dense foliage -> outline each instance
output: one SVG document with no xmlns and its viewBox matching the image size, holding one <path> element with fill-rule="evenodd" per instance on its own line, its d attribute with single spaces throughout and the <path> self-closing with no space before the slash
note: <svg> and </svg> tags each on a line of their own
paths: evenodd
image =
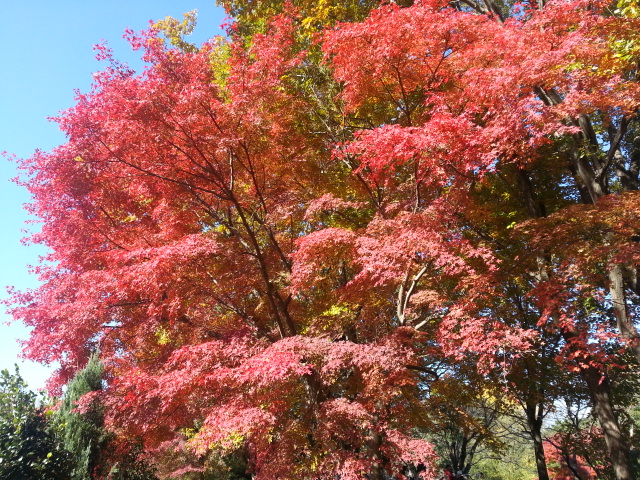
<svg viewBox="0 0 640 480">
<path fill-rule="evenodd" d="M 60 432 L 47 419 L 48 414 L 46 407 L 34 392 L 30 391 L 16 368 L 16 372 L 12 375 L 7 369 L 0 371 L 0 480 L 67 480 L 70 462 L 68 455 L 60 445 Z"/>
<path fill-rule="evenodd" d="M 94 88 L 57 119 L 68 143 L 23 161 L 24 181 L 34 198 L 29 210 L 44 221 L 32 241 L 46 245 L 51 252 L 38 270 L 42 286 L 14 296 L 13 316 L 35 328 L 25 353 L 35 360 L 62 362 L 52 387 L 64 385 L 97 349 L 107 372 L 104 388 L 80 398 L 81 412 L 99 400 L 107 427 L 119 438 L 140 438 L 156 458 L 185 458 L 168 477 L 206 471 L 215 459 L 233 458 L 257 479 L 315 478 L 374 479 L 406 473 L 420 464 L 425 476 L 435 475 L 436 453 L 428 436 L 445 427 L 480 446 L 501 449 L 483 408 L 518 410 L 534 450 L 539 479 L 549 479 L 542 420 L 566 392 L 583 390 L 598 421 L 609 470 L 617 480 L 633 479 L 629 429 L 619 415 L 636 384 L 628 379 L 640 360 L 638 265 L 640 261 L 640 91 L 637 79 L 640 25 L 634 4 L 584 0 L 509 4 L 491 1 L 341 2 L 233 2 L 222 2 L 237 20 L 229 28 L 229 38 L 212 40 L 198 48 L 181 39 L 191 25 L 168 19 L 148 31 L 128 34 L 133 47 L 141 50 L 148 67 L 139 75 L 114 60 L 105 45 L 97 48 L 110 67 L 95 76 Z M 469 472 L 474 455 L 450 457 Z"/>
</svg>

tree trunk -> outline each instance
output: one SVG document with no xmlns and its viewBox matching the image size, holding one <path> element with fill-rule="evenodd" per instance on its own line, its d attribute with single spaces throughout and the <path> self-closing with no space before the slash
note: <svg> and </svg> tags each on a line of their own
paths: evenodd
<svg viewBox="0 0 640 480">
<path fill-rule="evenodd" d="M 626 302 L 626 298 L 624 290 L 624 286 L 623 269 L 622 265 L 616 264 L 609 270 L 610 290 L 611 298 L 615 313 L 618 329 L 622 338 L 627 342 L 627 346 L 640 362 L 640 336 L 630 317 L 628 308 Z"/>
<path fill-rule="evenodd" d="M 542 426 L 542 416 L 540 413 L 540 405 L 533 403 L 528 403 L 525 408 L 530 435 L 533 441 L 537 472 L 539 480 L 549 480 L 549 478 L 543 445 L 543 441 L 541 432 Z"/>
<path fill-rule="evenodd" d="M 382 436 L 379 432 L 372 431 L 369 440 L 369 444 L 368 446 L 370 450 L 373 463 L 369 477 L 370 480 L 384 480 L 384 475 L 383 460 L 380 448 L 382 444 Z"/>
<path fill-rule="evenodd" d="M 602 429 L 607 447 L 608 453 L 616 475 L 616 480 L 633 480 L 632 472 L 630 462 L 630 453 L 629 448 L 614 412 L 611 397 L 611 389 L 608 377 L 593 366 L 582 368 L 581 374 L 588 386 L 598 420 Z"/>
</svg>

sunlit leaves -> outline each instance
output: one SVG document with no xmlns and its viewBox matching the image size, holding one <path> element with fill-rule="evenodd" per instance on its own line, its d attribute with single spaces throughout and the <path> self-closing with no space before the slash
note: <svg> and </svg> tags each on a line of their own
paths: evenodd
<svg viewBox="0 0 640 480">
<path fill-rule="evenodd" d="M 15 296 L 14 316 L 35 327 L 26 353 L 34 359 L 61 361 L 61 383 L 99 346 L 109 380 L 106 390 L 92 395 L 104 402 L 106 423 L 120 435 L 138 435 L 164 455 L 236 454 L 258 479 L 357 477 L 400 473 L 404 463 L 431 462 L 432 446 L 410 434 L 416 420 L 425 428 L 431 425 L 429 405 L 454 394 L 428 390 L 443 363 L 473 359 L 474 373 L 463 374 L 481 383 L 491 371 L 506 371 L 546 342 L 546 335 L 573 334 L 556 359 L 572 369 L 599 366 L 615 357 L 600 348 L 618 339 L 607 306 L 607 267 L 637 263 L 638 197 L 630 189 L 634 160 L 618 160 L 634 148 L 625 133 L 627 119 L 640 105 L 632 58 L 623 58 L 617 42 L 635 38 L 636 18 L 605 15 L 601 5 L 578 0 L 515 13 L 506 21 L 433 1 L 375 6 L 366 2 L 224 2 L 239 21 L 229 27 L 230 36 L 196 48 L 183 42 L 193 19 L 163 21 L 148 31 L 128 37 L 150 65 L 139 75 L 114 62 L 105 46 L 98 53 L 113 66 L 96 75 L 94 88 L 57 119 L 69 142 L 49 153 L 40 152 L 22 163 L 34 201 L 29 209 L 43 220 L 42 231 L 31 238 L 49 248 L 48 265 L 38 268 L 42 287 Z M 628 168 L 628 179 L 614 186 L 616 173 Z M 173 46 L 157 37 L 161 30 Z"/>
</svg>

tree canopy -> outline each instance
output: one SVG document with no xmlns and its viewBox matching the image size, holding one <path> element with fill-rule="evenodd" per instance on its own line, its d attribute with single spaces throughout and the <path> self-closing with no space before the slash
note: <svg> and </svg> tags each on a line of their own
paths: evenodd
<svg viewBox="0 0 640 480">
<path fill-rule="evenodd" d="M 14 296 L 12 314 L 35 329 L 24 352 L 34 360 L 61 362 L 53 387 L 64 385 L 97 349 L 106 371 L 105 388 L 81 397 L 80 410 L 99 397 L 107 426 L 118 436 L 144 439 L 146 449 L 162 452 L 178 444 L 198 455 L 235 455 L 257 479 L 309 478 L 380 479 L 419 464 L 434 476 L 436 453 L 424 434 L 438 425 L 433 416 L 451 377 L 472 385 L 479 399 L 499 389 L 527 412 L 540 478 L 547 478 L 539 429 L 547 392 L 559 392 L 573 381 L 586 385 L 616 479 L 632 480 L 628 433 L 618 419 L 617 378 L 640 361 L 637 266 L 640 262 L 640 139 L 638 70 L 640 23 L 633 4 L 578 0 L 512 4 L 491 1 L 301 2 L 222 2 L 236 19 L 226 37 L 195 47 L 181 39 L 191 25 L 168 19 L 145 32 L 129 32 L 129 40 L 148 64 L 140 74 L 118 64 L 104 45 L 98 55 L 111 65 L 95 76 L 93 88 L 57 119 L 67 143 L 22 161 L 23 183 L 33 195 L 30 211 L 42 220 L 42 230 L 30 238 L 51 252 L 37 269 L 42 286 Z"/>
</svg>

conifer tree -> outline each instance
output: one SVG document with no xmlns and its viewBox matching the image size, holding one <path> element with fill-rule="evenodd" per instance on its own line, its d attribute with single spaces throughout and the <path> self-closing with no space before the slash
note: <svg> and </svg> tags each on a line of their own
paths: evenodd
<svg viewBox="0 0 640 480">
<path fill-rule="evenodd" d="M 141 447 L 137 441 L 123 441 L 118 439 L 104 427 L 104 408 L 95 394 L 101 391 L 105 383 L 103 366 L 97 354 L 93 354 L 84 369 L 79 371 L 68 385 L 57 418 L 63 430 L 64 447 L 71 455 L 73 459 L 70 480 L 89 480 L 103 478 L 114 480 L 152 480 L 156 478 L 150 465 L 141 458 Z M 78 409 L 78 403 L 84 396 L 82 407 Z"/>
<path fill-rule="evenodd" d="M 74 465 L 71 476 L 71 480 L 88 480 L 92 478 L 92 474 L 98 466 L 100 451 L 105 441 L 102 408 L 97 402 L 93 402 L 90 406 L 81 413 L 75 411 L 77 401 L 87 393 L 101 390 L 102 386 L 103 367 L 97 355 L 93 355 L 84 369 L 80 371 L 68 385 L 61 407 L 58 413 L 58 418 L 64 429 L 64 446 L 72 455 L 74 459 Z"/>
</svg>

